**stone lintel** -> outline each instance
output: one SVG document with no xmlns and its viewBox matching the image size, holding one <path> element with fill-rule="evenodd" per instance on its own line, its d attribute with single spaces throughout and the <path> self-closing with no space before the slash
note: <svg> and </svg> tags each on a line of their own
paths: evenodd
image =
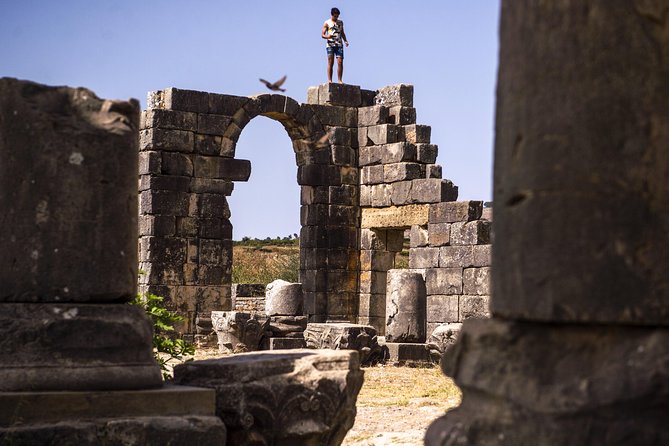
<svg viewBox="0 0 669 446">
<path fill-rule="evenodd" d="M 361 228 L 395 228 L 410 227 L 413 225 L 426 225 L 428 221 L 429 209 L 429 205 L 416 205 L 394 206 L 383 208 L 368 208 L 362 209 L 362 217 Z"/>
</svg>

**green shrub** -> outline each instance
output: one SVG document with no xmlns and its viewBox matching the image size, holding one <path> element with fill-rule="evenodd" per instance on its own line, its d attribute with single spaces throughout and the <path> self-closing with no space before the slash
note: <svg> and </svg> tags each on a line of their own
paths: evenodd
<svg viewBox="0 0 669 446">
<path fill-rule="evenodd" d="M 168 361 L 175 360 L 182 361 L 185 355 L 192 355 L 196 352 L 194 345 L 176 337 L 177 333 L 174 328 L 173 323 L 183 320 L 183 317 L 166 309 L 163 302 L 164 298 L 150 293 L 143 293 L 137 295 L 131 303 L 142 307 L 146 313 L 151 318 L 153 325 L 153 348 L 154 356 L 161 369 L 164 380 L 171 377 L 170 369 L 167 365 Z"/>
</svg>

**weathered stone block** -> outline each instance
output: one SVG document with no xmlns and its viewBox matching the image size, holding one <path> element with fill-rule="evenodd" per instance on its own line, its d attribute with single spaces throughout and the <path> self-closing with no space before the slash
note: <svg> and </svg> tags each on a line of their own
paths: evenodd
<svg viewBox="0 0 669 446">
<path fill-rule="evenodd" d="M 381 230 L 365 229 L 361 229 L 360 236 L 360 249 L 371 249 L 382 250 L 386 249 L 386 237 L 387 231 Z"/>
<path fill-rule="evenodd" d="M 328 224 L 332 225 L 353 226 L 357 226 L 359 209 L 358 206 L 333 205 L 328 206 Z"/>
<path fill-rule="evenodd" d="M 450 180 L 444 179 L 416 179 L 412 181 L 411 198 L 412 202 L 417 203 L 438 203 L 457 200 L 458 188 Z M 425 165 L 422 165 L 424 173 Z"/>
<path fill-rule="evenodd" d="M 218 194 L 203 193 L 199 194 L 190 194 L 189 215 L 205 218 L 230 218 L 231 214 L 227 200 L 225 196 Z"/>
<path fill-rule="evenodd" d="M 313 105 L 315 104 L 319 104 L 319 87 L 317 86 L 312 86 L 307 88 L 307 104 Z"/>
<path fill-rule="evenodd" d="M 412 107 L 403 106 L 397 105 L 389 108 L 388 118 L 387 122 L 398 125 L 416 124 L 416 109 Z"/>
<path fill-rule="evenodd" d="M 160 109 L 149 109 L 141 113 L 140 129 L 144 130 L 151 128 L 171 129 L 189 131 L 193 132 L 197 130 L 197 113 Z"/>
<path fill-rule="evenodd" d="M 477 267 L 486 267 L 491 265 L 491 257 L 492 245 L 478 245 L 473 247 L 473 262 L 472 266 Z"/>
<path fill-rule="evenodd" d="M 162 382 L 159 370 L 151 354 L 151 325 L 143 310 L 138 306 L 124 304 L 60 303 L 56 304 L 14 303 L 4 301 L 0 314 L 0 336 L 3 350 L 6 355 L 0 363 L 0 397 L 6 392 L 28 391 L 101 390 L 148 389 L 162 386 Z M 8 409 L 4 404 L 0 404 L 0 413 Z"/>
<path fill-rule="evenodd" d="M 430 223 L 451 223 L 461 221 L 470 221 L 480 219 L 482 210 L 482 201 L 458 201 L 456 202 L 447 202 L 434 204 L 430 206 L 430 212 L 429 219 Z"/>
<path fill-rule="evenodd" d="M 414 180 L 416 179 L 423 178 L 425 175 L 424 165 L 416 163 L 402 162 L 398 163 L 387 164 L 383 165 L 384 177 L 383 175 L 384 182 L 389 183 L 400 181 Z M 414 190 L 416 186 L 414 184 L 413 186 L 411 194 L 415 194 Z M 420 181 L 426 181 L 425 179 Z"/>
<path fill-rule="evenodd" d="M 152 189 L 153 190 L 162 190 L 189 193 L 191 178 L 186 176 L 158 175 L 141 175 L 139 183 L 139 192 Z"/>
<path fill-rule="evenodd" d="M 345 146 L 335 145 L 330 148 L 331 154 L 331 160 L 332 164 L 339 166 L 357 166 L 358 160 L 358 156 L 356 150 L 349 146 Z"/>
<path fill-rule="evenodd" d="M 209 99 L 207 113 L 215 114 L 219 115 L 232 116 L 251 100 L 247 97 L 243 97 L 223 94 L 209 93 L 208 98 Z"/>
<path fill-rule="evenodd" d="M 489 301 L 489 296 L 485 295 L 462 295 L 460 298 L 459 320 L 462 321 L 473 318 L 490 318 Z"/>
<path fill-rule="evenodd" d="M 155 175 L 161 174 L 161 160 L 162 162 L 161 152 L 151 151 L 143 151 L 139 153 L 139 174 L 142 175 L 150 174 Z"/>
<path fill-rule="evenodd" d="M 137 101 L 120 101 L 102 100 L 89 90 L 47 86 L 3 77 L 0 83 L 0 210 L 3 216 L 0 238 L 0 301 L 118 301 L 134 297 L 136 284 L 137 196 L 137 134 L 139 123 L 139 106 Z"/>
<path fill-rule="evenodd" d="M 357 147 L 357 133 L 353 132 L 353 129 L 348 128 L 344 127 L 338 127 L 324 126 L 325 131 L 327 132 L 327 136 L 329 144 L 334 145 L 353 147 Z"/>
<path fill-rule="evenodd" d="M 420 143 L 416 145 L 417 160 L 422 163 L 429 164 L 434 164 L 436 161 L 438 153 L 438 146 L 434 144 L 428 144 Z"/>
<path fill-rule="evenodd" d="M 410 233 L 410 247 L 413 248 L 424 247 L 428 245 L 428 241 L 429 233 L 428 229 L 424 226 L 416 225 L 412 225 Z"/>
<path fill-rule="evenodd" d="M 394 267 L 394 258 L 395 254 L 394 252 L 375 250 L 360 250 L 360 267 L 362 270 L 375 271 L 382 271 L 384 272 Z"/>
<path fill-rule="evenodd" d="M 229 196 L 231 195 L 234 188 L 234 183 L 230 181 L 211 178 L 191 178 L 189 188 L 190 192 L 197 193 L 208 193 Z"/>
<path fill-rule="evenodd" d="M 152 215 L 139 215 L 139 236 L 146 236 L 150 235 L 159 236 L 171 236 L 175 234 L 176 226 L 175 222 L 176 217 L 172 216 Z"/>
<path fill-rule="evenodd" d="M 343 107 L 331 105 L 311 105 L 311 108 L 320 121 L 325 126 L 350 127 L 355 127 L 359 124 L 357 122 L 358 116 L 358 109 L 351 107 Z"/>
<path fill-rule="evenodd" d="M 185 90 L 172 87 L 155 92 L 151 92 L 147 101 L 149 108 L 157 108 L 189 112 L 203 113 L 207 113 L 209 108 L 209 102 L 210 98 L 209 93 L 190 90 Z"/>
<path fill-rule="evenodd" d="M 412 185 L 412 181 L 401 181 L 390 184 L 389 186 L 391 193 L 390 197 L 392 205 L 397 206 L 401 206 L 413 203 L 412 202 L 411 195 Z"/>
<path fill-rule="evenodd" d="M 161 173 L 165 175 L 182 176 L 188 177 L 193 176 L 194 170 L 193 163 L 190 156 L 185 154 L 173 152 L 162 152 Z"/>
<path fill-rule="evenodd" d="M 386 207 L 392 205 L 392 198 L 391 200 L 392 189 L 390 185 L 384 184 L 376 184 L 371 186 L 371 207 Z"/>
<path fill-rule="evenodd" d="M 227 443 L 236 445 L 265 444 L 291 444 L 295 445 L 318 444 L 332 446 L 340 444 L 353 424 L 355 416 L 355 402 L 363 381 L 357 354 L 349 351 L 327 351 L 297 350 L 242 354 L 213 360 L 189 362 L 175 367 L 175 383 L 216 389 L 217 414 L 224 422 L 228 431 Z"/>
<path fill-rule="evenodd" d="M 410 124 L 401 127 L 406 142 L 415 144 L 422 143 L 430 143 L 431 131 L 431 127 L 426 125 Z"/>
<path fill-rule="evenodd" d="M 439 266 L 443 268 L 462 267 L 469 267 L 473 266 L 473 246 L 444 246 L 436 249 L 439 249 Z"/>
<path fill-rule="evenodd" d="M 386 279 L 385 273 L 382 279 L 383 289 L 382 293 L 366 293 L 361 291 L 359 305 L 359 315 L 370 317 L 380 317 L 384 318 L 384 327 L 385 325 L 386 297 L 385 289 Z"/>
<path fill-rule="evenodd" d="M 369 140 L 367 133 L 367 127 L 360 127 L 357 129 L 357 133 L 358 143 L 357 147 L 363 147 L 368 146 L 373 144 L 371 140 Z"/>
<path fill-rule="evenodd" d="M 431 323 L 433 322 L 444 323 L 458 322 L 460 319 L 460 302 L 461 296 L 457 295 L 428 295 L 427 300 L 427 321 Z"/>
<path fill-rule="evenodd" d="M 188 153 L 194 152 L 194 133 L 190 131 L 155 128 L 145 129 L 140 131 L 140 150 L 155 150 L 174 151 Z"/>
<path fill-rule="evenodd" d="M 491 226 L 490 222 L 483 220 L 476 220 L 469 222 L 456 222 L 451 224 L 451 245 L 467 245 L 490 244 L 490 234 Z"/>
<path fill-rule="evenodd" d="M 551 444 L 587 444 L 594 437 L 607 439 L 607 443 L 618 446 L 629 444 L 631 438 L 642 444 L 663 444 L 669 440 L 664 406 L 665 394 L 657 391 L 667 379 L 667 371 L 658 366 L 657 359 L 669 353 L 669 330 L 638 327 L 630 331 L 614 325 L 556 324 L 541 324 L 494 319 L 466 321 L 462 330 L 468 341 L 446 352 L 441 365 L 447 375 L 454 376 L 458 386 L 477 392 L 476 404 L 468 404 L 465 397 L 463 405 L 437 421 L 427 432 L 427 444 L 442 444 L 443 432 L 447 431 L 469 443 L 502 444 L 506 445 L 533 444 L 540 438 Z M 644 401 L 643 416 L 635 416 L 639 408 L 630 409 L 629 401 Z M 515 374 L 503 369 L 503 364 L 514 364 Z M 481 411 L 482 405 L 494 411 L 494 416 Z M 546 371 L 558 379 L 545 380 Z M 602 407 L 607 407 L 606 416 L 601 415 Z M 500 432 L 505 434 L 500 443 Z"/>
<path fill-rule="evenodd" d="M 161 214 L 179 216 L 188 216 L 189 197 L 188 193 L 169 191 L 155 191 L 148 190 L 140 192 L 140 213 L 145 214 Z"/>
<path fill-rule="evenodd" d="M 367 137 L 372 143 L 376 145 L 389 144 L 394 143 L 398 141 L 398 129 L 396 125 L 390 124 L 383 124 L 367 127 Z"/>
<path fill-rule="evenodd" d="M 433 362 L 430 356 L 430 351 L 427 344 L 421 343 L 405 343 L 387 342 L 382 345 L 385 362 L 397 366 L 402 366 L 423 367 L 431 365 Z"/>
<path fill-rule="evenodd" d="M 413 225 L 426 225 L 429 209 L 429 205 L 407 205 L 398 207 L 392 206 L 380 209 L 370 209 L 368 208 L 362 209 L 362 215 L 361 228 L 398 228 L 409 227 Z"/>
<path fill-rule="evenodd" d="M 354 185 L 342 185 L 338 186 L 330 186 L 328 189 L 329 203 L 336 205 L 357 206 L 358 204 L 358 192 L 359 188 Z"/>
<path fill-rule="evenodd" d="M 282 315 L 293 316 L 302 315 L 303 309 L 303 299 L 302 287 L 300 283 L 292 283 L 278 279 L 268 284 L 266 288 L 266 296 L 265 311 L 268 316 Z"/>
<path fill-rule="evenodd" d="M 247 181 L 251 173 L 251 166 L 250 161 L 246 160 L 194 155 L 194 172 L 197 177 L 204 178 L 212 178 L 223 179 L 231 181 Z"/>
<path fill-rule="evenodd" d="M 409 253 L 409 268 L 435 268 L 439 266 L 440 248 L 432 247 L 422 247 L 420 248 L 410 248 Z"/>
<path fill-rule="evenodd" d="M 360 278 L 359 289 L 360 293 L 373 294 L 385 294 L 386 290 L 387 271 L 382 271 L 362 270 L 359 274 Z"/>
<path fill-rule="evenodd" d="M 451 223 L 429 223 L 427 228 L 429 244 L 432 246 L 438 246 L 449 245 L 450 241 L 450 231 Z"/>
<path fill-rule="evenodd" d="M 359 86 L 345 84 L 331 83 L 327 83 L 319 85 L 319 103 L 323 105 L 327 104 L 332 105 L 338 105 L 348 107 L 359 107 L 361 104 L 361 92 Z"/>
<path fill-rule="evenodd" d="M 387 144 L 380 146 L 382 164 L 387 164 L 405 162 L 413 162 L 417 161 L 417 150 L 415 145 L 404 142 L 397 142 L 399 143 Z"/>
<path fill-rule="evenodd" d="M 433 164 L 430 164 L 426 165 L 426 177 L 429 178 L 442 178 L 442 167 L 441 165 Z"/>
<path fill-rule="evenodd" d="M 413 85 L 405 84 L 399 84 L 397 85 L 387 86 L 380 89 L 376 92 L 375 99 L 376 104 L 391 106 L 398 106 L 396 105 L 411 107 L 413 106 L 413 95 L 414 89 Z"/>
<path fill-rule="evenodd" d="M 221 149 L 223 146 L 223 136 L 207 135 L 202 135 L 195 133 L 195 142 L 194 151 L 199 155 L 221 155 Z"/>
<path fill-rule="evenodd" d="M 426 287 L 428 295 L 446 295 L 463 294 L 463 269 L 458 267 L 454 268 L 431 268 L 426 270 Z M 472 276 L 472 278 L 467 277 L 472 281 L 476 280 Z M 479 293 L 471 293 L 475 295 Z"/>
<path fill-rule="evenodd" d="M 199 134 L 220 136 L 224 135 L 227 128 L 232 121 L 230 117 L 222 115 L 210 114 L 201 114 L 203 113 L 197 115 L 197 131 Z"/>
<path fill-rule="evenodd" d="M 388 108 L 384 106 L 376 105 L 369 107 L 362 107 L 358 108 L 358 124 L 360 127 L 373 126 L 388 123 Z"/>
<path fill-rule="evenodd" d="M 464 294 L 473 295 L 488 295 L 491 293 L 490 280 L 491 275 L 489 267 L 483 267 L 479 268 L 466 268 L 463 274 Z"/>
</svg>

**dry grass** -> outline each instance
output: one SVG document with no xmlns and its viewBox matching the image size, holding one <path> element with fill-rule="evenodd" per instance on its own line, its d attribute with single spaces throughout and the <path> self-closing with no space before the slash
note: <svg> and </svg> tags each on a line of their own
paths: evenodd
<svg viewBox="0 0 669 446">
<path fill-rule="evenodd" d="M 358 398 L 358 406 L 390 406 L 405 407 L 411 405 L 419 407 L 426 406 L 433 406 L 442 407 L 445 411 L 460 403 L 461 394 L 459 389 L 450 379 L 444 376 L 439 367 L 429 368 L 399 367 L 387 366 L 376 366 L 363 369 L 365 373 L 365 381 Z"/>
<path fill-rule="evenodd" d="M 233 283 L 250 283 L 267 284 L 275 280 L 280 279 L 295 283 L 299 282 L 299 247 L 295 246 L 233 246 L 233 264 L 232 279 Z"/>
</svg>

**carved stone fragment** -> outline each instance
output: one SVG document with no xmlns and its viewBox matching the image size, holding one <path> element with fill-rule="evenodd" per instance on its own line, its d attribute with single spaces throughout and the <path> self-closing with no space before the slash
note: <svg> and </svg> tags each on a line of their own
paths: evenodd
<svg viewBox="0 0 669 446">
<path fill-rule="evenodd" d="M 339 322 L 330 322 L 328 323 L 309 323 L 304 333 L 306 344 L 308 348 L 321 349 L 344 350 L 357 350 L 360 355 L 360 359 L 363 364 L 373 362 L 380 358 L 380 349 L 377 338 L 377 333 L 375 328 L 371 326 Z"/>
<path fill-rule="evenodd" d="M 355 403 L 363 381 L 363 373 L 360 369 L 357 352 L 348 351 L 336 351 L 290 350 L 240 354 L 218 359 L 188 362 L 175 367 L 175 380 L 177 384 L 213 388 L 216 392 L 217 406 L 216 413 L 225 423 L 227 430 L 227 444 L 240 445 L 339 445 L 354 422 L 356 411 Z"/>
<path fill-rule="evenodd" d="M 258 350 L 263 339 L 269 335 L 269 318 L 255 313 L 255 314 L 231 311 L 212 311 L 211 315 L 212 325 L 217 335 L 218 341 L 219 351 L 225 353 L 235 353 Z"/>
<path fill-rule="evenodd" d="M 438 325 L 428 338 L 427 343 L 427 347 L 434 362 L 439 362 L 442 356 L 447 349 L 454 344 L 461 330 L 462 323 L 446 323 Z"/>
</svg>

